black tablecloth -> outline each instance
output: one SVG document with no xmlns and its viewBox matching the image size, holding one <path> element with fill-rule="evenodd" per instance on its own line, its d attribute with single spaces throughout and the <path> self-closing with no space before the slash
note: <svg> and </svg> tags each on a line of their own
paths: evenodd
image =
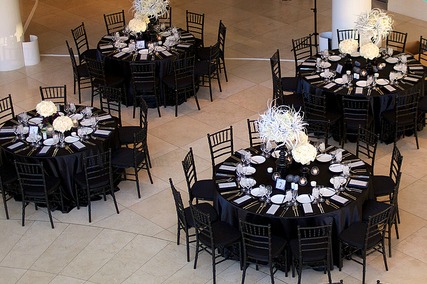
<svg viewBox="0 0 427 284">
<path fill-rule="evenodd" d="M 396 94 L 418 90 L 422 88 L 423 82 L 424 70 L 410 70 L 410 68 L 421 66 L 419 61 L 415 60 L 412 55 L 408 55 L 408 76 L 420 79 L 416 82 L 405 80 L 400 80 L 399 87 L 393 86 L 396 90 L 392 92 L 388 91 L 384 86 L 378 86 L 383 95 L 378 91 L 373 89 L 370 94 L 372 98 L 376 132 L 380 133 L 381 127 L 381 114 L 385 111 L 394 109 L 394 98 Z M 307 76 L 311 76 L 316 71 L 316 67 L 312 65 L 316 60 L 316 58 L 310 58 L 305 61 L 308 65 L 302 64 L 302 83 L 299 91 L 304 94 L 311 93 L 318 93 L 326 92 L 327 96 L 327 106 L 329 110 L 337 111 L 342 109 L 341 104 L 341 97 L 348 94 L 348 89 L 346 88 L 336 91 L 341 86 L 337 84 L 329 89 L 324 88 L 328 84 L 322 84 L 323 78 L 319 78 L 307 79 Z M 385 68 L 381 70 L 373 70 L 379 73 L 379 79 L 389 79 L 389 73 L 394 70 L 395 64 L 387 63 L 383 57 L 375 59 L 374 68 L 381 63 L 385 63 Z M 356 61 L 360 63 L 360 68 L 365 69 L 367 64 L 365 58 L 360 57 L 351 57 L 354 68 Z M 349 58 L 344 58 L 336 62 L 331 62 L 330 70 L 335 70 L 338 64 L 345 66 L 345 61 Z M 351 94 L 355 95 L 356 86 L 353 80 L 353 90 Z M 366 96 L 368 93 L 365 87 L 361 95 Z M 338 54 L 338 51 L 334 50 L 331 54 Z M 337 74 L 336 78 L 340 78 L 342 74 Z M 361 77 L 360 80 L 366 80 L 366 77 Z"/>
<path fill-rule="evenodd" d="M 98 128 L 112 131 L 108 137 L 104 137 L 95 135 L 89 135 L 88 143 L 82 142 L 86 147 L 80 150 L 70 145 L 71 152 L 65 148 L 59 148 L 55 157 L 52 156 L 55 150 L 53 145 L 45 155 L 40 155 L 39 151 L 43 148 L 41 147 L 31 153 L 32 147 L 22 151 L 19 150 L 29 145 L 26 141 L 24 146 L 11 150 L 7 147 L 13 144 L 11 139 L 0 140 L 0 146 L 6 156 L 3 162 L 6 166 L 14 167 L 13 161 L 17 158 L 21 161 L 35 162 L 33 161 L 43 162 L 44 167 L 48 175 L 56 177 L 61 180 L 61 189 L 63 194 L 65 211 L 68 212 L 75 206 L 75 202 L 77 198 L 75 195 L 75 182 L 74 177 L 83 170 L 83 165 L 82 161 L 83 153 L 88 154 L 94 154 L 98 151 L 104 151 L 110 149 L 117 149 L 120 145 L 117 128 L 117 120 L 114 118 L 101 121 Z M 16 119 L 5 123 L 4 127 L 9 127 L 16 124 Z M 102 115 L 104 112 L 95 108 L 93 111 L 94 115 Z M 13 134 L 0 134 L 0 138 L 6 136 L 15 135 Z M 35 115 L 35 110 L 28 113 Z M 76 129 L 71 130 L 76 132 Z M 67 137 L 68 132 L 65 133 Z"/>
<path fill-rule="evenodd" d="M 239 219 L 257 223 L 270 223 L 274 234 L 281 236 L 289 240 L 297 238 L 297 226 L 307 226 L 324 225 L 333 220 L 333 236 L 332 234 L 334 259 L 338 261 L 338 237 L 341 232 L 353 223 L 361 220 L 362 205 L 369 195 L 369 189 L 365 189 L 360 193 L 352 192 L 350 193 L 358 199 L 353 200 L 345 196 L 349 201 L 346 205 L 336 209 L 324 203 L 321 203 L 325 213 L 321 213 L 317 205 L 312 205 L 313 209 L 313 214 L 305 216 L 301 206 L 298 206 L 299 216 L 294 215 L 292 208 L 288 209 L 283 217 L 279 217 L 286 208 L 285 206 L 281 206 L 274 215 L 266 214 L 269 204 L 257 215 L 256 210 L 260 207 L 257 205 L 248 209 L 242 209 L 243 206 L 254 200 L 249 201 L 239 205 L 227 199 L 236 192 L 228 193 L 226 192 L 236 190 L 236 188 L 228 188 L 226 189 L 219 189 L 215 199 L 215 204 L 222 220 L 236 227 Z M 311 193 L 312 189 L 309 182 L 313 180 L 317 181 L 317 185 L 330 186 L 331 188 L 330 178 L 340 174 L 329 172 L 330 163 L 322 163 L 314 161 L 308 167 L 318 166 L 320 170 L 320 174 L 316 176 L 308 175 L 309 183 L 305 186 L 299 186 L 298 194 Z M 276 168 L 276 159 L 272 158 L 268 158 L 264 163 L 257 165 L 251 165 L 257 170 L 253 177 L 257 182 L 257 185 L 262 184 L 275 186 L 275 182 L 271 179 L 271 174 L 267 173 L 267 168 L 270 167 Z M 301 165 L 294 162 L 291 167 L 287 170 L 287 174 L 301 175 Z M 235 174 L 228 171 L 222 171 L 218 169 L 217 173 Z M 285 192 L 274 189 L 272 195 Z M 225 161 L 235 163 L 236 159 L 231 158 Z M 351 155 L 344 160 L 354 159 L 355 155 Z M 227 178 L 223 176 L 217 176 L 216 180 Z"/>
</svg>

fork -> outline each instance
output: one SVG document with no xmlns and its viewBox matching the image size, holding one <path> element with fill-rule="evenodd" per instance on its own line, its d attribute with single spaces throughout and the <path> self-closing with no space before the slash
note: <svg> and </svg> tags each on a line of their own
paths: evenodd
<svg viewBox="0 0 427 284">
<path fill-rule="evenodd" d="M 250 208 L 256 205 L 258 202 L 259 201 L 255 200 L 253 201 L 247 205 L 242 208 L 245 209 L 245 210 Z"/>
<path fill-rule="evenodd" d="M 52 157 L 55 157 L 58 151 L 59 151 L 59 147 L 57 147 L 56 149 L 55 147 L 54 153 L 53 151 Z"/>
<path fill-rule="evenodd" d="M 261 211 L 265 208 L 266 204 L 266 202 L 262 203 L 261 204 L 257 210 L 256 212 L 257 214 L 261 213 Z"/>
<path fill-rule="evenodd" d="M 296 205 L 293 206 L 293 207 L 294 214 L 297 218 L 299 215 L 298 209 Z"/>
<path fill-rule="evenodd" d="M 288 205 L 282 212 L 280 215 L 280 217 L 284 217 L 284 215 L 285 215 L 289 208 Z"/>
<path fill-rule="evenodd" d="M 321 213 L 325 213 L 323 207 L 321 203 L 317 203 L 319 209 Z"/>
<path fill-rule="evenodd" d="M 338 208 L 340 207 L 326 199 L 325 202 L 326 204 L 336 209 L 340 209 Z"/>
<path fill-rule="evenodd" d="M 345 192 L 341 192 L 342 194 L 354 200 L 356 200 L 356 197 L 350 194 Z"/>
</svg>

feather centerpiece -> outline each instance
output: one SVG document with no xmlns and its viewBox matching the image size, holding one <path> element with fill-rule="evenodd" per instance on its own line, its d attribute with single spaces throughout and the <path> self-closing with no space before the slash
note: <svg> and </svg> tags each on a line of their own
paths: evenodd
<svg viewBox="0 0 427 284">
<path fill-rule="evenodd" d="M 149 18 L 153 18 L 157 20 L 159 16 L 162 16 L 168 13 L 167 7 L 169 6 L 169 0 L 133 0 L 132 9 L 133 10 L 135 14 L 143 15 Z"/>
<path fill-rule="evenodd" d="M 386 37 L 390 31 L 392 31 L 393 20 L 387 13 L 380 9 L 376 8 L 368 12 L 360 14 L 357 19 L 355 23 L 355 27 L 359 32 L 361 38 L 366 38 L 370 40 L 375 44 L 380 43 L 382 39 Z M 365 43 L 361 43 L 362 45 Z"/>
</svg>

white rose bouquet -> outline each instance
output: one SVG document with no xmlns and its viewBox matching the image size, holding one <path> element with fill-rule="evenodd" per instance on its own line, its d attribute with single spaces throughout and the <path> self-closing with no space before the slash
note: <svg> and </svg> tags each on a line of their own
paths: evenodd
<svg viewBox="0 0 427 284">
<path fill-rule="evenodd" d="M 346 54 L 350 54 L 356 52 L 357 52 L 358 45 L 358 41 L 357 41 L 353 39 L 347 39 L 342 41 L 341 41 L 339 45 L 339 51 L 342 53 Z"/>
<path fill-rule="evenodd" d="M 368 43 L 360 47 L 360 55 L 366 59 L 372 60 L 378 56 L 379 54 L 379 50 L 378 46 L 373 43 Z"/>
<path fill-rule="evenodd" d="M 55 104 L 51 101 L 45 100 L 47 101 L 42 101 L 36 105 L 36 110 L 38 114 L 44 117 L 48 117 L 51 116 L 57 112 L 57 108 Z"/>
<path fill-rule="evenodd" d="M 292 155 L 295 161 L 304 165 L 306 165 L 315 160 L 315 159 L 317 155 L 317 150 L 313 145 L 308 142 L 306 142 L 298 145 L 294 148 L 292 150 Z"/>
<path fill-rule="evenodd" d="M 53 122 L 53 126 L 54 130 L 63 133 L 66 131 L 71 130 L 71 129 L 73 126 L 73 122 L 71 118 L 67 116 L 58 116 Z"/>
<path fill-rule="evenodd" d="M 163 15 L 167 13 L 167 8 L 169 4 L 169 0 L 134 0 L 132 6 L 133 11 L 137 14 L 144 15 L 149 18 L 153 18 L 157 19 L 158 17 Z"/>
<path fill-rule="evenodd" d="M 150 21 L 148 17 L 141 14 L 135 14 L 135 17 L 131 20 L 129 22 L 128 26 L 129 30 L 136 33 L 138 32 L 142 32 L 146 31 L 147 27 L 147 26 Z"/>
</svg>

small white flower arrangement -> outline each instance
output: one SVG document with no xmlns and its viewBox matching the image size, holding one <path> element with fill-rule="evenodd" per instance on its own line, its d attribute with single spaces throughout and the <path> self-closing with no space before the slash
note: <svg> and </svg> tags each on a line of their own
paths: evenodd
<svg viewBox="0 0 427 284">
<path fill-rule="evenodd" d="M 311 144 L 307 141 L 307 142 L 299 144 L 293 149 L 292 150 L 292 154 L 293 158 L 295 161 L 304 165 L 308 165 L 310 162 L 314 161 L 317 155 L 317 149 Z"/>
<path fill-rule="evenodd" d="M 148 24 L 150 21 L 148 17 L 144 15 L 137 13 L 136 13 L 134 17 L 134 18 L 129 21 L 128 28 L 130 31 L 135 33 L 142 32 L 146 31 Z"/>
<path fill-rule="evenodd" d="M 375 8 L 370 11 L 366 13 L 359 15 L 355 23 L 355 27 L 359 32 L 362 37 L 367 37 L 372 40 L 372 42 L 376 44 L 380 42 L 384 38 L 385 38 L 392 29 L 393 23 L 393 19 L 385 12 L 380 9 Z"/>
<path fill-rule="evenodd" d="M 376 58 L 379 54 L 379 50 L 378 46 L 373 43 L 368 43 L 361 46 L 360 51 L 360 55 L 366 59 L 372 60 Z"/>
<path fill-rule="evenodd" d="M 54 130 L 63 133 L 66 131 L 71 130 L 71 129 L 73 126 L 73 122 L 71 118 L 67 116 L 58 116 L 53 122 L 53 126 Z"/>
<path fill-rule="evenodd" d="M 45 101 L 42 101 L 36 105 L 36 110 L 39 115 L 43 117 L 47 117 L 51 116 L 56 113 L 57 113 L 57 108 L 55 104 L 51 101 L 47 100 L 43 100 Z"/>
<path fill-rule="evenodd" d="M 339 45 L 339 51 L 344 54 L 351 54 L 355 52 L 357 52 L 358 46 L 358 41 L 354 39 L 347 39 L 342 41 L 341 41 Z"/>
<path fill-rule="evenodd" d="M 149 18 L 153 18 L 157 19 L 158 17 L 168 13 L 167 8 L 169 4 L 169 0 L 134 0 L 132 6 L 133 11 L 137 14 L 144 15 Z"/>
</svg>

